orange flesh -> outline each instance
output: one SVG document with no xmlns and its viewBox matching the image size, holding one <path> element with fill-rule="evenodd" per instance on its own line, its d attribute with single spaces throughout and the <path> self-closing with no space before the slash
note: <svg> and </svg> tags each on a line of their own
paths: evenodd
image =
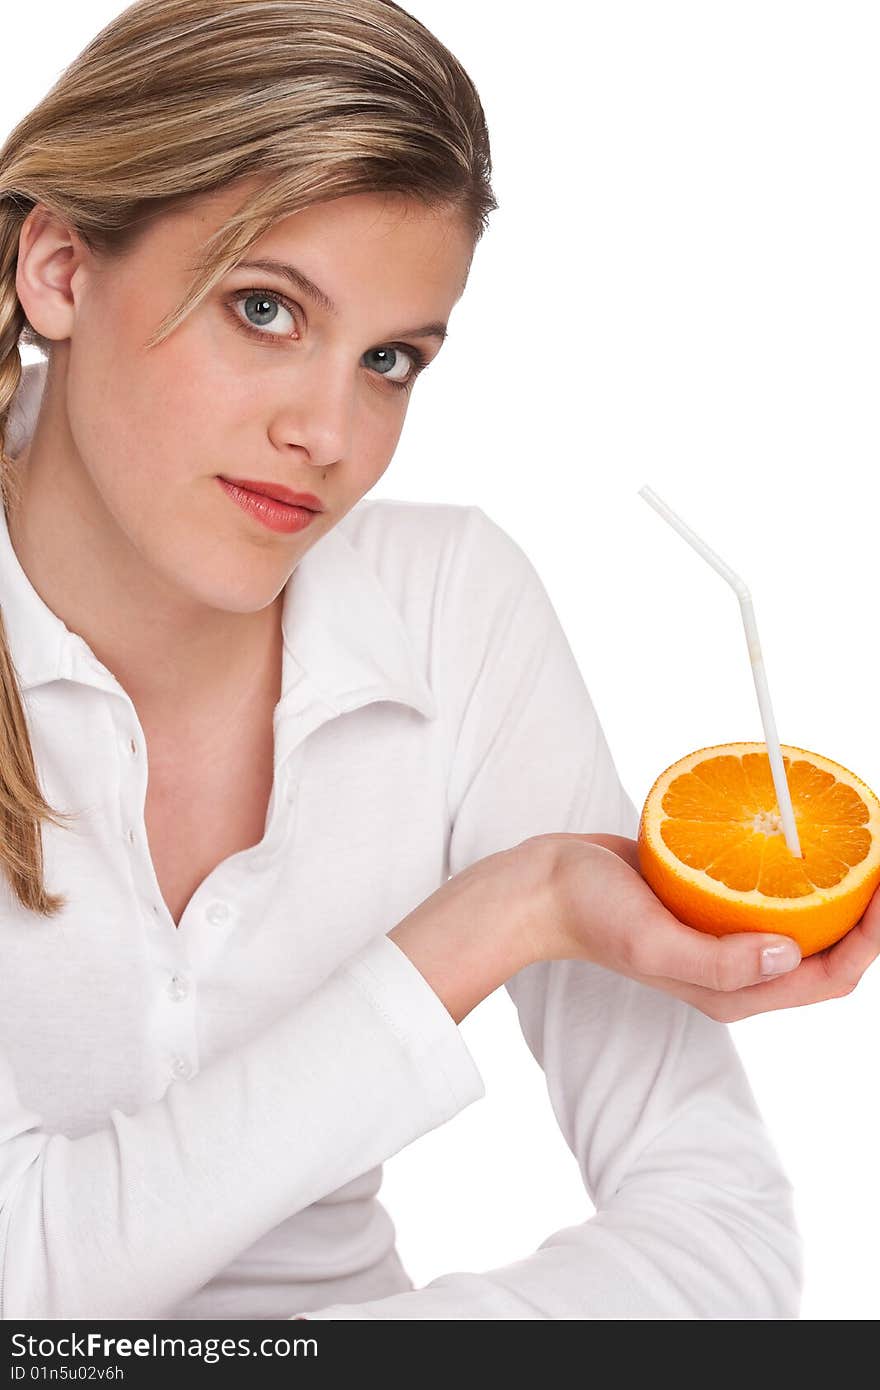
<svg viewBox="0 0 880 1390">
<path fill-rule="evenodd" d="M 773 898 L 795 898 L 835 886 L 868 855 L 871 844 L 868 807 L 855 790 L 810 762 L 783 757 L 803 859 L 790 855 L 782 832 L 768 755 L 751 753 L 739 757 L 728 755 L 709 757 L 689 772 L 674 779 L 661 800 L 666 819 L 659 829 L 665 845 L 685 864 L 738 891 L 756 890 Z M 780 825 L 776 834 L 766 832 L 775 823 Z"/>
</svg>

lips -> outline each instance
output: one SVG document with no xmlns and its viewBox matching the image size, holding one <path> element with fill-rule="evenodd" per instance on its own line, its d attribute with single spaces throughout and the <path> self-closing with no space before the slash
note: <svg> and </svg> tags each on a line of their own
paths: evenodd
<svg viewBox="0 0 880 1390">
<path fill-rule="evenodd" d="M 312 494 L 295 492 L 281 484 L 241 478 L 236 478 L 220 475 L 225 481 L 245 490 L 266 496 L 289 505 L 301 507 L 316 512 L 322 512 L 325 508 L 320 499 Z"/>
</svg>

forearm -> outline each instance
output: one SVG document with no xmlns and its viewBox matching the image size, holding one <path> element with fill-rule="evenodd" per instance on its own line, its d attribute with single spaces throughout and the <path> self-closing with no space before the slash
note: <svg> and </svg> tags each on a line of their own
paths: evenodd
<svg viewBox="0 0 880 1390">
<path fill-rule="evenodd" d="M 460 1023 L 476 1006 L 526 965 L 543 957 L 540 939 L 528 915 L 534 899 L 534 889 L 526 882 L 525 867 L 512 850 L 493 855 L 450 879 L 388 933 L 391 940 L 404 952 L 434 990 L 456 1023 Z M 521 891 L 515 891 L 520 874 Z"/>
<path fill-rule="evenodd" d="M 266 1232 L 392 1155 L 483 1094 L 480 1078 L 458 1032 L 416 970 L 387 938 L 379 935 L 279 1019 L 238 1047 L 215 1057 L 188 1081 L 171 1085 L 162 1097 L 128 1113 L 114 1107 L 103 1126 L 77 1138 L 45 1130 L 17 1093 L 12 1065 L 0 1052 L 0 1258 L 3 1264 L 0 1318 L 155 1317 L 212 1279 Z M 79 1234 L 87 1228 L 93 1238 L 84 1249 Z"/>
</svg>

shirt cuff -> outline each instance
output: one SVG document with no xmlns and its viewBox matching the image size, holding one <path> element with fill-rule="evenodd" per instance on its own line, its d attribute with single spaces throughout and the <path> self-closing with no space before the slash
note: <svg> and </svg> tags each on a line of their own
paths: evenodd
<svg viewBox="0 0 880 1390">
<path fill-rule="evenodd" d="M 343 969 L 398 1037 L 423 1074 L 425 1086 L 431 1095 L 432 1109 L 447 1110 L 451 1098 L 454 1108 L 462 1108 L 485 1096 L 485 1086 L 476 1064 L 465 1043 L 459 1027 L 439 997 L 403 950 L 387 935 L 383 934 L 367 945 Z"/>
</svg>

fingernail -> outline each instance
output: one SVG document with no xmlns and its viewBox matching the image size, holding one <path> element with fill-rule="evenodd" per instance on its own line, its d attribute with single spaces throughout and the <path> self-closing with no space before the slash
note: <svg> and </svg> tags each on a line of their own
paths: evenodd
<svg viewBox="0 0 880 1390">
<path fill-rule="evenodd" d="M 786 942 L 763 948 L 761 954 L 761 972 L 763 977 L 771 976 L 787 972 L 797 967 L 801 960 L 801 953 L 796 943 L 791 940 Z"/>
</svg>

